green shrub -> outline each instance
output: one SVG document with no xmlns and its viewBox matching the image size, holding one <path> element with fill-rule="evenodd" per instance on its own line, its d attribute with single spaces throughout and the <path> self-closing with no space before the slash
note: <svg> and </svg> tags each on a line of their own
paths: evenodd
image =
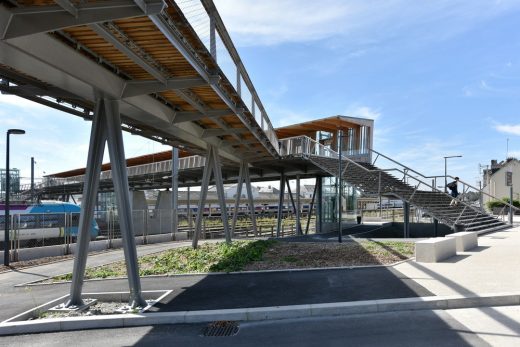
<svg viewBox="0 0 520 347">
<path fill-rule="evenodd" d="M 505 197 L 500 200 L 492 200 L 486 203 L 488 209 L 492 210 L 495 208 L 500 208 L 505 206 L 505 203 L 509 203 L 509 198 Z M 520 200 L 517 200 L 513 199 L 513 206 L 520 208 Z"/>
</svg>

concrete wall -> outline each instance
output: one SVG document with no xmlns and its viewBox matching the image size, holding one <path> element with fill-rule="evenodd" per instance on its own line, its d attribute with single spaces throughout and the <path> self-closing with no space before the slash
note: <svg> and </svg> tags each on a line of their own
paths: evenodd
<svg viewBox="0 0 520 347">
<path fill-rule="evenodd" d="M 400 222 L 391 222 L 389 223 L 384 223 L 380 228 L 374 227 L 377 230 L 362 233 L 354 236 L 356 237 L 365 238 L 403 238 L 404 232 L 404 223 Z M 434 225 L 431 223 L 410 223 L 410 238 L 421 238 L 434 237 Z M 441 237 L 453 233 L 452 229 L 446 225 L 438 223 L 438 227 L 437 236 Z"/>
<path fill-rule="evenodd" d="M 41 247 L 27 248 L 22 248 L 17 251 L 18 261 L 25 261 L 49 257 L 61 256 L 69 254 L 76 254 L 77 244 L 69 244 L 67 252 L 67 245 L 58 245 Z M 186 232 L 173 234 L 153 235 L 146 237 L 141 236 L 135 238 L 136 245 L 150 244 L 157 243 L 169 242 L 173 240 L 186 240 L 187 238 Z M 108 240 L 90 241 L 89 246 L 89 252 L 97 252 L 112 249 L 122 248 L 122 239 L 115 239 L 110 241 Z M 0 250 L 0 259 L 3 259 L 4 252 Z M 11 261 L 15 261 L 12 258 Z"/>
</svg>

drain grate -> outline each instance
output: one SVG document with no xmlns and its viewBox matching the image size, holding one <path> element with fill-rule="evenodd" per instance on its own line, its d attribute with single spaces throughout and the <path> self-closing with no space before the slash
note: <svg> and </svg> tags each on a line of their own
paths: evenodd
<svg viewBox="0 0 520 347">
<path fill-rule="evenodd" d="M 237 322 L 233 321 L 214 321 L 204 328 L 203 335 L 206 336 L 233 336 L 237 334 L 239 330 L 239 326 Z"/>
</svg>

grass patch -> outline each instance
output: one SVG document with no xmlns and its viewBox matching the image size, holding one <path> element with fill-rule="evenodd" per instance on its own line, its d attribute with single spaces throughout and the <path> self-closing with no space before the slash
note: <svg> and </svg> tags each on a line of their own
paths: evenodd
<svg viewBox="0 0 520 347">
<path fill-rule="evenodd" d="M 229 272 L 245 270 L 269 270 L 289 268 L 326 267 L 357 265 L 388 264 L 413 257 L 414 253 L 414 243 L 398 241 L 373 241 L 369 240 L 357 242 L 331 243 L 289 243 L 270 240 L 259 240 L 255 241 L 235 241 L 231 244 L 221 243 L 204 243 L 196 249 L 189 247 L 176 248 L 159 254 L 150 255 L 139 258 L 140 276 L 217 272 Z M 126 276 L 126 267 L 123 261 L 94 268 L 88 268 L 85 275 L 85 279 L 116 277 Z M 53 281 L 66 280 L 71 280 L 72 274 L 55 277 Z"/>
<path fill-rule="evenodd" d="M 270 240 L 259 240 L 255 241 L 235 241 L 231 244 L 223 243 L 207 243 L 203 244 L 196 249 L 189 247 L 176 248 L 159 254 L 144 256 L 138 259 L 140 272 L 140 276 L 155 275 L 182 274 L 189 273 L 224 272 L 241 271 L 246 264 L 262 259 L 263 252 L 277 242 Z M 126 276 L 126 267 L 124 262 L 119 262 L 95 268 L 87 268 L 85 275 L 85 279 L 117 277 Z M 53 277 L 53 280 L 59 281 L 72 280 L 72 273 L 60 276 Z"/>
</svg>

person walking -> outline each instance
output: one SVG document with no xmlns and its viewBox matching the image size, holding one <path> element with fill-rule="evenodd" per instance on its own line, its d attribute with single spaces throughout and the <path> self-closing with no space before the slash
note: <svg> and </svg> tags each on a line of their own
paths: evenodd
<svg viewBox="0 0 520 347">
<path fill-rule="evenodd" d="M 455 180 L 451 182 L 447 185 L 447 188 L 450 190 L 450 194 L 453 198 L 451 202 L 450 201 L 450 206 L 454 206 L 458 204 L 458 200 L 456 199 L 459 194 L 458 191 L 458 185 L 459 177 L 455 177 Z"/>
</svg>

